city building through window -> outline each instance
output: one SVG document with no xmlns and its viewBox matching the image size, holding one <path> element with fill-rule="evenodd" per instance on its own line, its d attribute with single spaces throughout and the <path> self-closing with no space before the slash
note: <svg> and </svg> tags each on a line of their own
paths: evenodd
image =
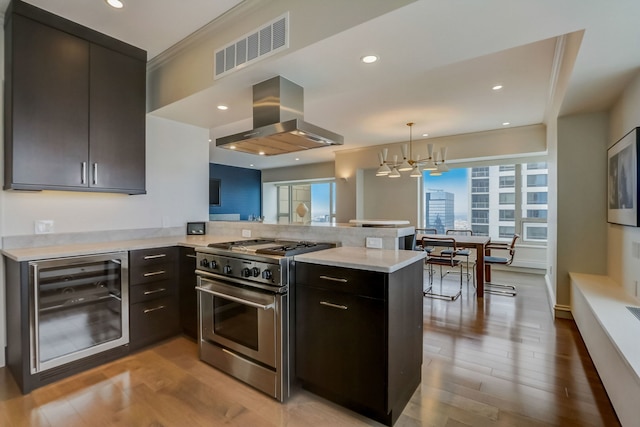
<svg viewBox="0 0 640 427">
<path fill-rule="evenodd" d="M 425 173 L 423 177 L 425 193 L 424 208 L 424 222 L 426 228 L 434 228 L 443 233 L 448 229 L 471 229 L 477 235 L 485 235 L 497 240 L 507 240 L 512 238 L 514 233 L 521 234 L 523 241 L 533 244 L 546 244 L 547 234 L 548 169 L 545 162 L 453 169 L 449 172 L 440 176 L 433 177 Z"/>
</svg>

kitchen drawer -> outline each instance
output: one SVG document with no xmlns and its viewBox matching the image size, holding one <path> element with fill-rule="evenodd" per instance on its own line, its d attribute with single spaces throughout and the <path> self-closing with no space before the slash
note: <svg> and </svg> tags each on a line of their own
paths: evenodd
<svg viewBox="0 0 640 427">
<path fill-rule="evenodd" d="M 162 263 L 175 263 L 177 260 L 177 247 L 161 247 L 159 248 L 155 248 L 136 250 L 130 251 L 129 259 L 130 265 L 143 268 L 148 265 L 154 265 Z"/>
<path fill-rule="evenodd" d="M 175 294 L 176 283 L 172 280 L 164 280 L 160 281 L 156 281 L 147 283 L 139 284 L 130 288 L 130 303 L 132 304 L 150 300 L 169 296 Z"/>
<path fill-rule="evenodd" d="M 177 276 L 177 248 L 173 247 L 171 248 L 161 248 L 131 251 L 129 261 L 129 267 L 130 285 L 134 286 L 140 284 L 156 281 L 169 280 L 175 280 Z"/>
<path fill-rule="evenodd" d="M 315 264 L 300 262 L 296 262 L 296 286 L 310 286 L 335 292 L 341 292 L 373 298 L 385 299 L 387 276 L 385 273 Z"/>
<path fill-rule="evenodd" d="M 150 301 L 133 304 L 130 307 L 130 347 L 134 349 L 142 347 L 172 336 L 179 334 L 179 309 L 177 300 L 173 297 L 157 298 Z"/>
</svg>

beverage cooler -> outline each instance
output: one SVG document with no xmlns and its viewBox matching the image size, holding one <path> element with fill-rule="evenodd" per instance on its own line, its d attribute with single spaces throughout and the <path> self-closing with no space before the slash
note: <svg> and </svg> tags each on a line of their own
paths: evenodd
<svg viewBox="0 0 640 427">
<path fill-rule="evenodd" d="M 129 341 L 128 252 L 115 252 L 105 254 L 33 261 L 8 264 L 7 311 L 9 317 L 19 317 L 21 325 L 9 325 L 7 359 L 10 370 L 25 393 L 34 388 L 127 354 Z M 20 276 L 21 295 L 19 303 L 9 286 L 14 287 L 16 282 L 10 279 L 12 275 Z M 18 273 L 13 267 L 19 267 Z"/>
</svg>

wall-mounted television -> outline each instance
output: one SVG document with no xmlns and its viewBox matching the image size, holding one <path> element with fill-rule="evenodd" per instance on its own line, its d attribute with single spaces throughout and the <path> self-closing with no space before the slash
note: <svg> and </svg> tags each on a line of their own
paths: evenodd
<svg viewBox="0 0 640 427">
<path fill-rule="evenodd" d="M 221 180 L 217 179 L 211 178 L 209 184 L 209 204 L 212 206 L 221 206 Z"/>
</svg>

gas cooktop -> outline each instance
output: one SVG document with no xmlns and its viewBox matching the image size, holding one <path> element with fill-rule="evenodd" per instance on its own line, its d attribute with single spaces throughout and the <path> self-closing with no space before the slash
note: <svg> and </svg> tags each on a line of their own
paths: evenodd
<svg viewBox="0 0 640 427">
<path fill-rule="evenodd" d="M 214 248 L 228 250 L 234 252 L 262 254 L 266 255 L 291 256 L 309 252 L 337 247 L 336 243 L 300 241 L 292 241 L 269 239 L 254 239 L 249 240 L 226 242 L 209 244 L 208 246 Z"/>
</svg>

